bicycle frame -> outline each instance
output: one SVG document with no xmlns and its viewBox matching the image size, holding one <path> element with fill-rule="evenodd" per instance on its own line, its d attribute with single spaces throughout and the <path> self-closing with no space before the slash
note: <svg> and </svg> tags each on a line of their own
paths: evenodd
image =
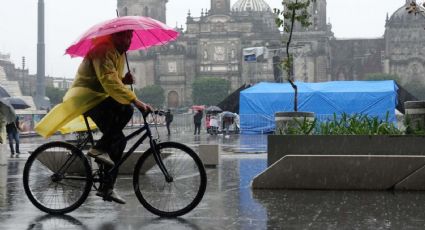
<svg viewBox="0 0 425 230">
<path fill-rule="evenodd" d="M 144 122 L 143 126 L 135 131 L 128 135 L 117 143 L 111 146 L 112 148 L 121 143 L 125 141 L 126 142 L 130 140 L 144 132 L 144 133 L 128 151 L 124 154 L 119 162 L 105 174 L 110 175 L 119 169 L 119 168 L 142 143 L 147 139 L 149 139 L 150 148 L 153 150 L 153 155 L 156 163 L 160 169 L 164 176 L 167 182 L 172 182 L 173 179 L 168 172 L 164 165 L 161 157 L 159 153 L 156 148 L 157 143 L 153 137 L 148 122 L 147 124 L 146 118 L 149 113 L 142 113 Z M 84 116 L 85 122 L 87 127 L 91 144 L 94 146 L 94 139 L 86 116 Z M 89 141 L 85 141 L 85 144 L 81 147 L 84 147 Z"/>
</svg>

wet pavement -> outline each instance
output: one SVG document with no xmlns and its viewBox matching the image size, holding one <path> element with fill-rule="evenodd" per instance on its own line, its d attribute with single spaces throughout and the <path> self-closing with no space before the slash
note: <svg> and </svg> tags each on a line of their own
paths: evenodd
<svg viewBox="0 0 425 230">
<path fill-rule="evenodd" d="M 22 173 L 27 153 L 20 158 L 9 159 L 8 167 L 0 166 L 0 229 L 104 229 L 108 230 L 135 229 L 299 229 L 425 229 L 425 192 L 357 191 L 260 190 L 251 190 L 250 185 L 252 178 L 266 168 L 266 136 L 255 136 L 233 135 L 228 137 L 203 135 L 199 136 L 173 134 L 169 139 L 183 142 L 195 149 L 201 143 L 218 143 L 221 149 L 220 164 L 215 168 L 207 168 L 208 181 L 207 190 L 201 204 L 191 212 L 179 218 L 160 218 L 148 212 L 138 201 L 133 191 L 131 175 L 121 175 L 117 185 L 118 192 L 127 200 L 127 204 L 121 205 L 103 201 L 92 192 L 84 204 L 75 211 L 63 216 L 47 215 L 34 207 L 26 197 L 22 184 Z M 22 151 L 29 151 L 45 141 L 39 138 L 22 138 Z"/>
</svg>

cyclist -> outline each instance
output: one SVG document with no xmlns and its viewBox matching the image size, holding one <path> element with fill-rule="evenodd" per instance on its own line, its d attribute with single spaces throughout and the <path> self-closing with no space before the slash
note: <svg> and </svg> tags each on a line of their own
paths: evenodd
<svg viewBox="0 0 425 230">
<path fill-rule="evenodd" d="M 124 31 L 97 38 L 93 41 L 94 45 L 82 62 L 79 67 L 74 81 L 71 88 L 67 92 L 62 103 L 53 108 L 38 124 L 35 129 L 39 133 L 43 136 L 47 137 L 51 135 L 61 127 L 82 114 L 91 117 L 101 131 L 103 135 L 89 151 L 88 155 L 104 163 L 106 171 L 115 165 L 113 163 L 119 161 L 126 146 L 126 142 L 118 142 L 124 137 L 123 129 L 132 117 L 133 111 L 131 104 L 146 112 L 153 110 L 151 106 L 139 100 L 133 92 L 124 85 L 134 84 L 134 78 L 130 72 L 126 73 L 124 77 L 122 76 L 125 60 L 125 53 L 128 49 L 130 45 L 133 31 Z M 100 196 L 118 203 L 124 204 L 125 200 L 114 190 L 114 186 L 118 171 L 112 177 L 109 184 L 105 185 L 96 195 Z"/>
</svg>

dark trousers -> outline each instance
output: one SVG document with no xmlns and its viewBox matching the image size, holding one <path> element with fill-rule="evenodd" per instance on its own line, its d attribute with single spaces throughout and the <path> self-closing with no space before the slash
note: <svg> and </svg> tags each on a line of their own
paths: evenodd
<svg viewBox="0 0 425 230">
<path fill-rule="evenodd" d="M 19 132 L 15 131 L 17 132 L 11 132 L 7 133 L 10 149 L 12 155 L 15 154 L 15 151 L 13 145 L 13 140 L 15 141 L 16 151 L 16 153 L 20 153 L 19 146 Z"/>
<path fill-rule="evenodd" d="M 168 134 L 169 136 L 170 134 L 170 123 L 172 122 L 166 122 L 166 126 Z"/>
<path fill-rule="evenodd" d="M 193 123 L 195 124 L 195 128 L 194 135 L 196 134 L 200 134 L 201 123 Z"/>
<path fill-rule="evenodd" d="M 109 97 L 103 101 L 99 104 L 84 114 L 89 116 L 96 124 L 103 135 L 95 144 L 94 148 L 108 152 L 109 155 L 114 162 L 117 163 L 120 161 L 126 146 L 126 141 L 122 141 L 125 137 L 123 130 L 126 125 L 130 120 L 133 114 L 133 109 L 131 105 L 127 105 L 121 104 L 116 101 L 111 97 Z M 115 183 L 116 178 L 118 174 L 118 169 L 112 177 L 111 186 Z M 105 167 L 106 171 L 110 169 L 110 167 Z"/>
</svg>

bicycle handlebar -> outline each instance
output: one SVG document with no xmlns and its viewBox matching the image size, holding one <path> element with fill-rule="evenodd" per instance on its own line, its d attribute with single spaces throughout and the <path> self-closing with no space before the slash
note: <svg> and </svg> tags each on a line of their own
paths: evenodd
<svg viewBox="0 0 425 230">
<path fill-rule="evenodd" d="M 151 113 L 156 114 L 160 116 L 164 116 L 165 115 L 165 111 L 161 110 L 157 110 L 146 112 L 141 109 L 137 107 L 136 107 L 141 113 L 144 119 L 146 119 L 147 116 Z"/>
</svg>

